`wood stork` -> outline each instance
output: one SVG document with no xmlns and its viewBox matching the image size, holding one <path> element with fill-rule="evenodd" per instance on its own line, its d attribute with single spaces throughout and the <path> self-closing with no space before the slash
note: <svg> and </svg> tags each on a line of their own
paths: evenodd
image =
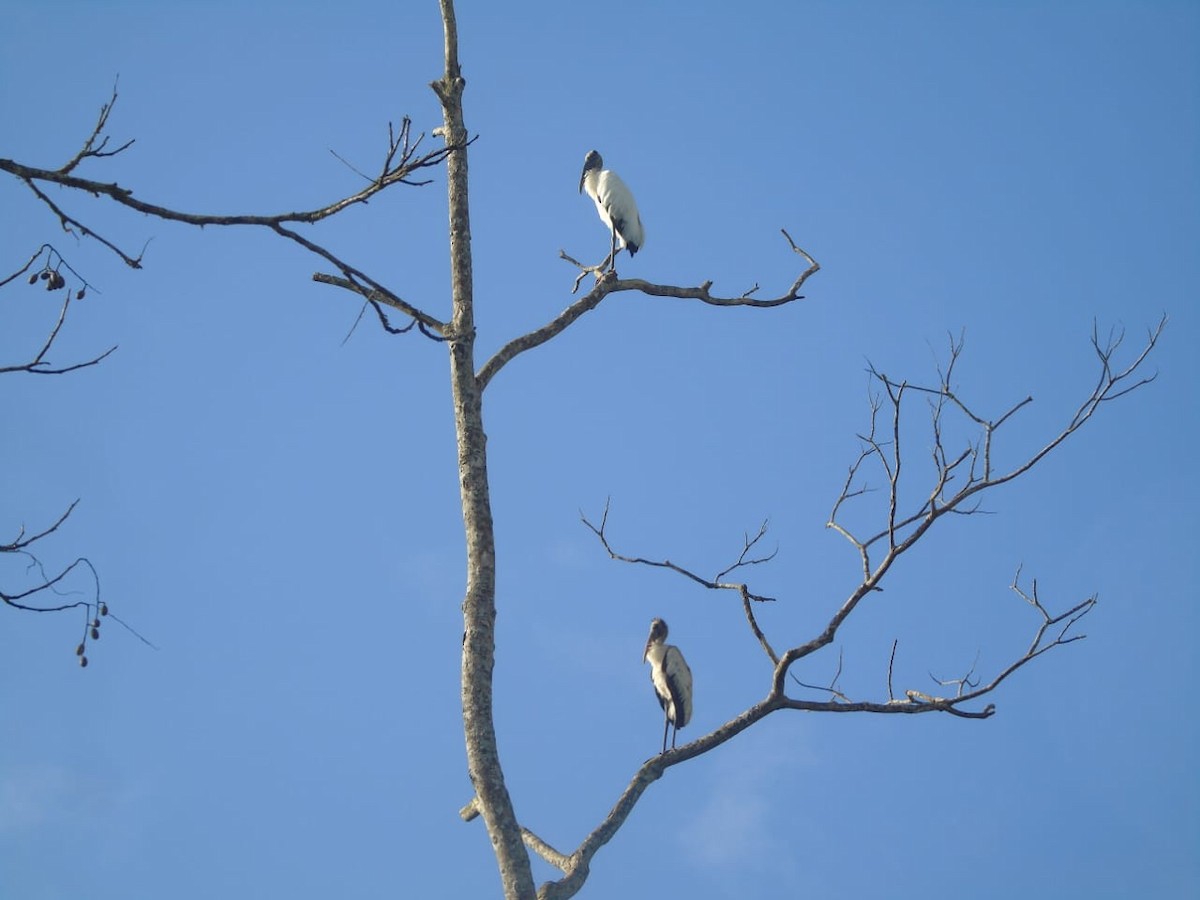
<svg viewBox="0 0 1200 900">
<path fill-rule="evenodd" d="M 586 156 L 580 182 L 580 192 L 586 191 L 595 204 L 601 220 L 610 230 L 612 237 L 610 263 L 614 266 L 617 250 L 617 237 L 621 238 L 621 247 L 628 249 L 630 256 L 634 256 L 644 243 L 644 230 L 636 204 L 631 191 L 622 179 L 614 172 L 603 168 L 602 156 L 596 150 L 590 150 Z"/>
<path fill-rule="evenodd" d="M 653 687 L 665 715 L 663 746 L 662 753 L 666 753 L 667 731 L 673 726 L 671 746 L 673 750 L 678 729 L 687 725 L 692 716 L 692 674 L 681 652 L 676 646 L 665 644 L 669 629 L 663 619 L 654 618 L 644 652 L 643 661 L 650 661 Z"/>
</svg>

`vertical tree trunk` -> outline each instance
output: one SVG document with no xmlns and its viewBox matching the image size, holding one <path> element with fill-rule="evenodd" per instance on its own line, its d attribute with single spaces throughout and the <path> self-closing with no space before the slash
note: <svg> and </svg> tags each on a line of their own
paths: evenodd
<svg viewBox="0 0 1200 900">
<path fill-rule="evenodd" d="M 525 849 L 499 760 L 493 717 L 493 673 L 495 653 L 495 552 L 487 473 L 486 440 L 482 419 L 482 393 L 474 372 L 474 346 L 473 287 L 468 196 L 467 134 L 462 115 L 462 94 L 465 84 L 458 65 L 456 25 L 452 0 L 441 0 L 445 37 L 446 70 L 442 79 L 432 85 L 442 102 L 446 142 L 457 149 L 447 159 L 453 307 L 449 345 L 461 496 L 467 551 L 467 581 L 463 609 L 462 702 L 469 773 L 497 860 L 506 899 L 532 900 L 536 895 L 528 853 Z"/>
</svg>

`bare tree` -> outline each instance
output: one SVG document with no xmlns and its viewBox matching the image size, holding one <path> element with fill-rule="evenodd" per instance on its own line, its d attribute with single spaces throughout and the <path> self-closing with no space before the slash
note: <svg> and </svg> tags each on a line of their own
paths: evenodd
<svg viewBox="0 0 1200 900">
<path fill-rule="evenodd" d="M 312 252 L 333 270 L 314 273 L 313 280 L 351 292 L 375 310 L 382 326 L 391 333 L 416 332 L 448 346 L 466 555 L 461 694 L 468 769 L 475 795 L 460 812 L 464 819 L 482 818 L 492 842 L 506 898 L 572 897 L 584 885 L 595 853 L 615 835 L 647 788 L 668 769 L 715 748 L 777 710 L 891 714 L 944 713 L 970 719 L 990 718 L 995 707 L 977 705 L 1009 676 L 1044 653 L 1080 638 L 1073 628 L 1095 603 L 1090 597 L 1054 614 L 1044 605 L 1035 586 L 1012 586 L 1036 613 L 1029 649 L 986 680 L 972 672 L 941 682 L 952 690 L 894 689 L 890 659 L 887 682 L 874 700 L 852 700 L 833 681 L 825 688 L 802 684 L 792 671 L 794 664 L 833 643 L 843 623 L 881 583 L 901 557 L 943 519 L 979 513 L 983 494 L 1022 475 L 1065 442 L 1107 403 L 1152 380 L 1139 374 L 1162 329 L 1161 321 L 1129 363 L 1116 362 L 1121 336 L 1092 337 L 1099 365 L 1098 384 L 1061 429 L 1037 453 L 1004 463 L 995 436 L 1029 401 L 1023 400 L 989 418 L 961 398 L 951 382 L 962 342 L 951 342 L 948 360 L 936 383 L 922 387 L 874 371 L 869 424 L 827 524 L 844 537 L 861 561 L 861 580 L 833 612 L 823 631 L 805 641 L 772 642 L 756 622 L 755 605 L 773 600 L 752 590 L 741 576 L 771 557 L 757 552 L 767 526 L 746 537 L 733 562 L 710 577 L 666 560 L 620 553 L 611 542 L 608 507 L 598 521 L 583 519 L 613 559 L 670 570 L 706 589 L 732 591 L 740 600 L 748 626 L 771 664 L 762 699 L 710 733 L 642 764 L 607 814 L 574 850 L 560 851 L 517 818 L 505 781 L 493 719 L 493 669 L 495 660 L 496 568 L 483 410 L 487 387 L 507 364 L 568 330 L 611 295 L 628 292 L 674 297 L 717 306 L 768 309 L 801 300 L 800 289 L 820 266 L 783 231 L 789 250 L 804 261 L 797 278 L 775 298 L 759 298 L 757 285 L 737 296 L 716 296 L 709 280 L 693 286 L 655 284 L 563 258 L 578 268 L 573 293 L 591 275 L 590 289 L 544 325 L 511 339 L 481 365 L 476 357 L 468 171 L 470 137 L 464 118 L 463 91 L 453 0 L 440 0 L 445 40 L 443 74 L 431 84 L 442 105 L 441 148 L 420 153 L 424 135 L 413 137 L 409 121 L 390 131 L 381 166 L 365 189 L 311 211 L 246 216 L 196 214 L 141 200 L 130 188 L 75 175 L 79 164 L 123 150 L 106 151 L 105 130 L 116 92 L 78 153 L 56 170 L 0 159 L 0 168 L 22 180 L 68 230 L 98 239 L 130 266 L 141 267 L 141 257 L 119 249 L 116 241 L 94 233 L 47 197 L 40 185 L 53 184 L 107 198 L 120 205 L 157 218 L 189 224 L 262 227 Z M 397 184 L 415 185 L 420 171 L 446 164 L 452 285 L 448 316 L 413 302 L 293 228 L 296 223 L 318 223 Z M 904 443 L 914 404 L 926 403 L 932 435 L 932 466 L 916 469 Z M 563 876 L 537 886 L 532 875 L 531 850 L 560 870 Z M 952 417 L 975 431 L 965 444 L 946 437 Z M 819 692 L 821 699 L 803 699 L 789 694 L 790 687 Z M 391 324 L 389 310 L 408 318 L 403 328 Z M 866 511 L 867 524 L 850 519 Z"/>
<path fill-rule="evenodd" d="M 100 636 L 101 619 L 109 614 L 107 604 L 101 601 L 99 577 L 88 558 L 80 557 L 60 569 L 48 571 L 36 554 L 36 545 L 49 539 L 63 525 L 79 503 L 77 498 L 50 524 L 30 533 L 22 524 L 13 539 L 0 544 L 0 559 L 23 562 L 23 577 L 19 586 L 0 585 L 0 602 L 12 609 L 28 612 L 60 612 L 79 608 L 85 615 L 83 636 L 75 651 L 81 666 L 88 666 L 87 644 Z M 115 346 L 88 360 L 63 364 L 52 363 L 49 355 L 67 320 L 71 302 L 84 299 L 90 286 L 51 245 L 42 244 L 18 270 L 0 279 L 0 290 L 11 287 L 28 272 L 28 285 L 44 285 L 46 292 L 62 292 L 62 302 L 55 321 L 31 358 L 22 362 L 0 363 L 0 375 L 62 375 L 98 364 L 115 350 Z M 84 599 L 69 599 L 81 592 L 70 586 L 75 576 L 80 574 L 90 581 Z M 69 286 L 64 270 L 78 283 Z"/>
</svg>

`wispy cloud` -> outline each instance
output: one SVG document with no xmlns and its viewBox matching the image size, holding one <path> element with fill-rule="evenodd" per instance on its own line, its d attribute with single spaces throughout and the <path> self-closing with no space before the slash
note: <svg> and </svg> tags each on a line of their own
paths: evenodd
<svg viewBox="0 0 1200 900">
<path fill-rule="evenodd" d="M 685 851 L 699 865 L 715 870 L 732 870 L 755 867 L 763 855 L 785 855 L 788 849 L 782 820 L 790 806 L 787 802 L 803 772 L 810 771 L 815 761 L 813 754 L 792 740 L 786 745 L 774 743 L 765 735 L 745 735 L 744 740 L 757 744 L 746 753 L 719 755 L 709 774 L 707 794 L 693 820 L 680 834 Z"/>
<path fill-rule="evenodd" d="M 52 822 L 68 810 L 74 795 L 72 776 L 67 769 L 49 764 L 36 764 L 10 769 L 0 776 L 0 833 L 29 830 Z"/>
<path fill-rule="evenodd" d="M 109 812 L 120 799 L 115 785 L 68 767 L 49 763 L 39 762 L 8 767 L 0 776 L 0 834 L 23 832 Z"/>
</svg>

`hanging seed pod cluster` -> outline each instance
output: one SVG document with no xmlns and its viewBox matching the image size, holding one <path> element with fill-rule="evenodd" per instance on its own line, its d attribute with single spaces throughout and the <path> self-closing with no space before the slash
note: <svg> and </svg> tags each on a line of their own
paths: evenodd
<svg viewBox="0 0 1200 900">
<path fill-rule="evenodd" d="M 53 247 L 49 245 L 43 245 L 42 249 L 46 254 L 46 259 L 42 268 L 29 276 L 28 283 L 35 286 L 39 281 L 45 282 L 45 289 L 52 292 L 66 288 L 67 282 L 61 270 L 65 268 L 83 284 L 74 293 L 74 299 L 81 300 L 85 297 L 90 285 L 78 275 Z"/>
<path fill-rule="evenodd" d="M 88 667 L 87 644 L 89 639 L 95 641 L 100 639 L 100 630 L 102 622 L 102 618 L 108 615 L 107 603 L 100 601 L 97 608 L 98 616 L 92 617 L 90 605 L 88 609 L 89 618 L 85 622 L 85 630 L 83 639 L 75 649 L 75 653 L 79 660 L 80 666 L 84 668 Z"/>
</svg>

